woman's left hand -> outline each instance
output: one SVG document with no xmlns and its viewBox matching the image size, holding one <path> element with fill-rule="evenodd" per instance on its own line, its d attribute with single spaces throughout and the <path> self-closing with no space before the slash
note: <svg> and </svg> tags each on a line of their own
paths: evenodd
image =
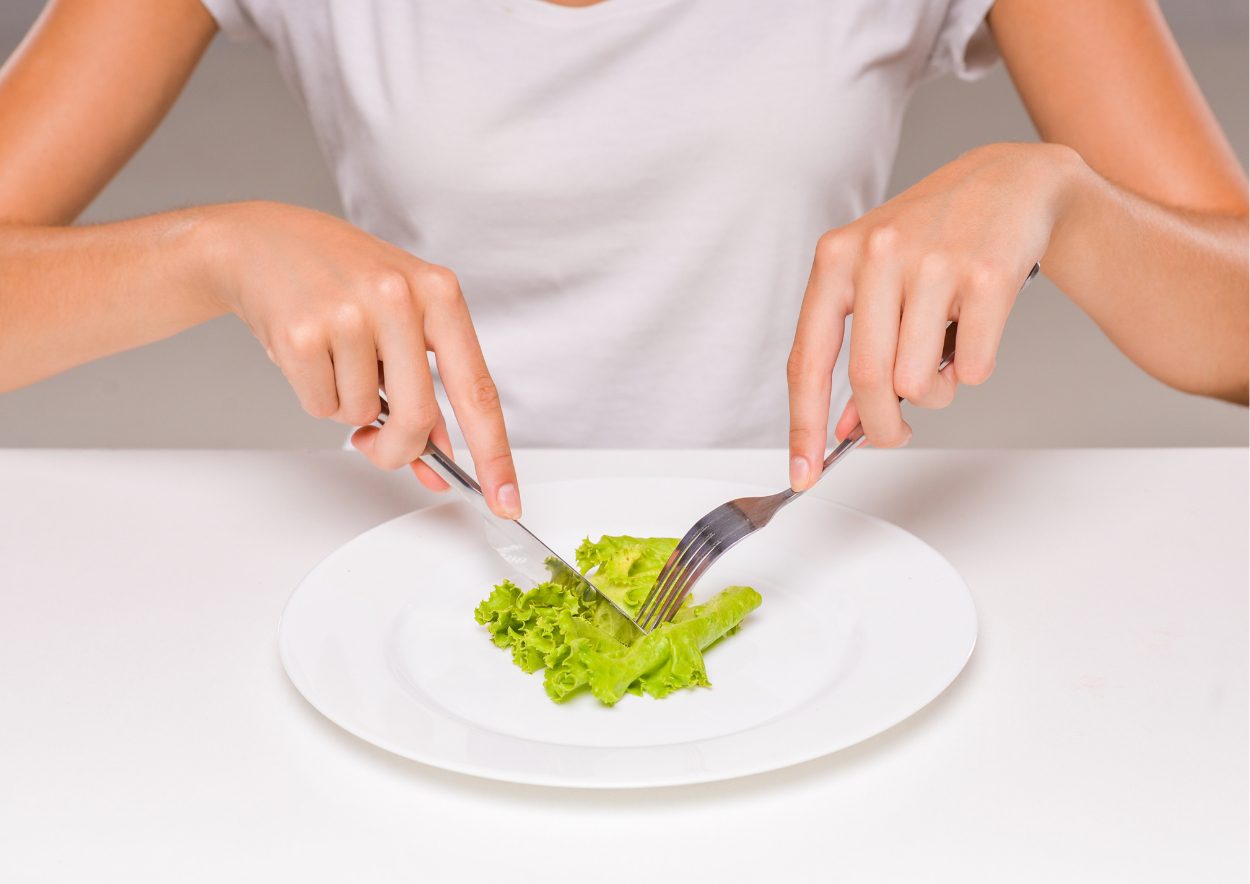
<svg viewBox="0 0 1250 884">
<path fill-rule="evenodd" d="M 895 448 L 908 442 L 912 431 L 901 415 L 899 396 L 925 409 L 949 406 L 959 383 L 980 384 L 992 374 L 1003 329 L 1017 293 L 1034 262 L 1040 260 L 1062 215 L 1069 186 L 1085 165 L 1072 149 L 1052 144 L 996 144 L 970 151 L 851 224 L 824 234 L 818 244 L 787 368 L 790 400 L 791 486 L 800 491 L 818 478 L 825 450 L 833 368 L 842 345 L 846 315 L 853 315 L 848 370 L 853 395 L 834 430 L 840 440 L 860 421 L 869 445 Z M 955 361 L 945 371 L 937 372 L 948 320 L 958 320 Z"/>
</svg>

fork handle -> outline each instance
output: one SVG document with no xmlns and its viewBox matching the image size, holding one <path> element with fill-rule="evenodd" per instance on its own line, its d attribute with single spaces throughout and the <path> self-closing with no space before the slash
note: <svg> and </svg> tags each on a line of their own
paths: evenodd
<svg viewBox="0 0 1250 884">
<path fill-rule="evenodd" d="M 862 424 L 857 424 L 847 435 L 829 454 L 824 460 L 821 472 L 821 476 L 850 452 L 859 447 L 864 442 L 864 432 Z M 941 358 L 938 368 L 939 372 L 949 366 L 955 355 L 955 346 L 958 322 L 951 322 L 946 330 Z M 1018 294 L 1023 291 L 1040 272 L 1040 262 L 1036 262 L 1020 287 Z M 899 396 L 899 401 L 904 402 L 903 398 Z"/>
</svg>

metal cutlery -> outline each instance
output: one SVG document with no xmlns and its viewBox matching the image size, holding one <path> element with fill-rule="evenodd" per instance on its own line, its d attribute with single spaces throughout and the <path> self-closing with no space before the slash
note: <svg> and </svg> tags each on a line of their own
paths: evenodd
<svg viewBox="0 0 1250 884">
<path fill-rule="evenodd" d="M 682 539 L 662 569 L 657 580 L 639 610 L 637 624 L 644 632 L 649 632 L 673 616 L 699 578 L 729 549 L 769 523 L 779 510 L 803 493 L 788 488 L 771 496 L 738 498 L 721 505 L 698 520 Z M 863 427 L 858 424 L 830 453 L 823 462 L 820 478 L 864 441 Z M 957 323 L 952 322 L 947 329 L 939 369 L 946 368 L 954 358 Z M 1021 286 L 1021 291 L 1040 273 L 1040 264 L 1035 263 Z"/>
<path fill-rule="evenodd" d="M 524 588 L 561 577 L 579 587 L 583 598 L 589 600 L 597 596 L 602 597 L 627 619 L 634 623 L 634 618 L 606 595 L 599 593 L 587 578 L 540 540 L 520 522 L 499 517 L 489 508 L 478 482 L 456 464 L 449 455 L 428 441 L 421 460 L 453 488 L 457 490 L 470 506 L 478 512 L 484 520 L 488 542 L 496 552 L 515 572 L 523 577 Z M 389 416 L 389 407 L 384 396 L 381 400 L 381 412 L 375 424 L 383 426 Z"/>
</svg>

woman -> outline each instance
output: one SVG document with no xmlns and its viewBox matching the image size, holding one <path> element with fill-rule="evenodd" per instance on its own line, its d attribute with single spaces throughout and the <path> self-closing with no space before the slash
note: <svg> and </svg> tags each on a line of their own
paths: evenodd
<svg viewBox="0 0 1250 884">
<path fill-rule="evenodd" d="M 164 337 L 227 311 L 239 314 L 283 371 L 308 413 L 361 427 L 375 420 L 383 380 L 393 415 L 384 429 L 360 428 L 353 441 L 379 468 L 413 463 L 428 440 L 449 443 L 435 389 L 440 380 L 493 509 L 514 518 L 521 508 L 502 411 L 520 444 L 712 446 L 778 443 L 787 417 L 781 371 L 787 366 L 792 485 L 801 489 L 817 477 L 832 399 L 853 395 L 834 432 L 862 421 L 869 443 L 887 447 L 907 442 L 898 396 L 925 408 L 948 405 L 958 385 L 987 379 L 1016 290 L 1034 261 L 1143 369 L 1179 389 L 1245 402 L 1247 394 L 1247 182 L 1151 0 L 534 0 L 54 0 L 0 76 L 0 388 L 13 388 L 97 357 Z M 308 110 L 353 223 L 287 205 L 248 203 L 195 208 L 88 228 L 66 227 L 158 124 L 217 30 L 265 40 Z M 1000 51 L 1045 144 L 994 144 L 967 154 L 881 206 L 905 100 L 918 80 L 945 72 L 974 76 Z M 946 322 L 959 319 L 956 362 L 936 372 Z M 413 468 L 431 488 L 442 484 L 419 463 Z"/>
</svg>

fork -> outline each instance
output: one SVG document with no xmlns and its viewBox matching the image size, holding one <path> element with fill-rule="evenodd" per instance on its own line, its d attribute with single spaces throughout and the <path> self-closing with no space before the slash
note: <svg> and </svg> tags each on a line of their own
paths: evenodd
<svg viewBox="0 0 1250 884">
<path fill-rule="evenodd" d="M 731 547 L 768 524 L 780 509 L 804 493 L 788 488 L 770 496 L 738 498 L 723 504 L 699 519 L 681 540 L 665 564 L 638 612 L 636 622 L 644 632 L 650 632 L 675 614 L 698 579 Z M 818 480 L 848 454 L 864 442 L 863 425 L 856 425 L 825 459 Z M 947 328 L 938 371 L 946 368 L 954 358 L 957 323 L 953 321 Z M 1021 293 L 1040 271 L 1040 264 L 1035 263 L 1020 288 Z"/>
</svg>

